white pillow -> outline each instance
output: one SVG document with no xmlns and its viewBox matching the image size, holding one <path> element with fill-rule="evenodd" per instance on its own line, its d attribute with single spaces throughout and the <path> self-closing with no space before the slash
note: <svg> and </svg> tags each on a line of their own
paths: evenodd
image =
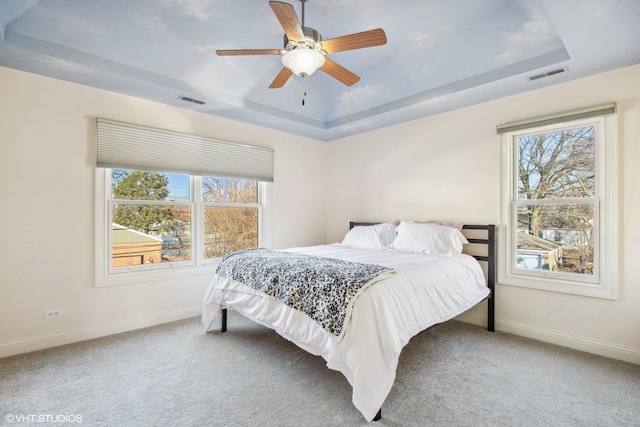
<svg viewBox="0 0 640 427">
<path fill-rule="evenodd" d="M 431 222 L 429 223 L 434 223 L 445 226 L 453 227 L 459 229 L 457 230 L 462 230 L 464 225 L 464 223 L 462 222 L 447 222 L 437 221 L 435 222 Z"/>
<path fill-rule="evenodd" d="M 381 249 L 390 247 L 396 236 L 396 225 L 388 223 L 383 223 L 370 226 L 355 226 L 346 234 L 342 244 L 353 248 L 376 249 Z"/>
<path fill-rule="evenodd" d="M 397 228 L 397 236 L 392 245 L 392 248 L 408 252 L 421 253 L 433 255 L 450 256 L 455 256 L 462 252 L 463 244 L 469 243 L 467 240 L 457 228 L 431 223 L 416 223 L 403 221 Z"/>
</svg>

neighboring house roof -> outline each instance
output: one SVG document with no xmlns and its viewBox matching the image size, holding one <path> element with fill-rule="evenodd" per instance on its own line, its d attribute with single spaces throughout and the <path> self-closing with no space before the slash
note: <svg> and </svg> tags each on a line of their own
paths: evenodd
<svg viewBox="0 0 640 427">
<path fill-rule="evenodd" d="M 162 239 L 137 231 L 118 224 L 112 223 L 112 243 L 120 243 L 145 242 L 162 242 Z"/>
<path fill-rule="evenodd" d="M 534 236 L 524 233 L 518 233 L 517 245 L 517 249 L 529 250 L 536 251 L 543 251 L 550 252 L 555 250 L 561 247 L 561 245 L 549 240 Z"/>
</svg>

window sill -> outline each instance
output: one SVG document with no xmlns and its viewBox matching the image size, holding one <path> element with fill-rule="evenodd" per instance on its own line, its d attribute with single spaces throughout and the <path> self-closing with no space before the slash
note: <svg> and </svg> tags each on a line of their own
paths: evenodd
<svg viewBox="0 0 640 427">
<path fill-rule="evenodd" d="M 560 293 L 584 296 L 612 300 L 616 300 L 617 296 L 615 291 L 616 287 L 612 285 L 608 286 L 604 286 L 599 284 L 589 284 L 581 282 L 575 282 L 541 278 L 525 278 L 517 276 L 508 276 L 503 274 L 498 279 L 498 284 L 513 286 Z"/>
<path fill-rule="evenodd" d="M 121 285 L 161 280 L 198 275 L 205 275 L 210 276 L 214 274 L 218 264 L 218 261 L 204 265 L 196 266 L 191 265 L 187 266 L 178 266 L 142 271 L 127 271 L 111 274 L 107 276 L 97 277 L 95 287 L 104 287 Z"/>
</svg>

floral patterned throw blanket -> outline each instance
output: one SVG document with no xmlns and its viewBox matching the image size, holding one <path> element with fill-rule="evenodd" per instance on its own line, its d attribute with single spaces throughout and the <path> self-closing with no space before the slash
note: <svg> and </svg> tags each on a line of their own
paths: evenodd
<svg viewBox="0 0 640 427">
<path fill-rule="evenodd" d="M 217 275 L 229 278 L 278 299 L 287 305 L 306 314 L 327 331 L 341 338 L 345 331 L 355 299 L 366 287 L 395 273 L 392 269 L 378 265 L 357 263 L 332 258 L 318 257 L 296 253 L 259 248 L 236 252 L 223 257 L 216 271 Z"/>
</svg>

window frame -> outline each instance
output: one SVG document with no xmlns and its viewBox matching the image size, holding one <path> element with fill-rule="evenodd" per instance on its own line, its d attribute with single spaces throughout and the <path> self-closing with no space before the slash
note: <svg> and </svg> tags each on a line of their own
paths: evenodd
<svg viewBox="0 0 640 427">
<path fill-rule="evenodd" d="M 151 281 L 203 274 L 209 275 L 213 273 L 219 262 L 220 258 L 205 258 L 202 230 L 204 229 L 204 212 L 205 206 L 236 207 L 256 207 L 258 211 L 258 245 L 262 247 L 271 247 L 270 213 L 271 183 L 258 180 L 258 199 L 257 203 L 240 204 L 236 203 L 217 203 L 203 202 L 202 193 L 202 177 L 197 175 L 190 175 L 190 181 L 191 201 L 147 201 L 151 204 L 165 204 L 190 206 L 191 214 L 191 249 L 192 255 L 191 260 L 122 267 L 113 267 L 111 261 L 112 244 L 111 237 L 111 206 L 122 201 L 115 202 L 112 198 L 111 181 L 111 168 L 96 167 L 96 275 L 95 286 L 99 287 Z"/>
<path fill-rule="evenodd" d="M 615 112 L 604 114 L 600 113 L 578 118 L 577 114 L 568 114 L 549 120 L 531 121 L 531 125 L 503 125 L 504 128 L 514 127 L 513 129 L 499 133 L 501 171 L 500 188 L 500 228 L 498 258 L 498 283 L 503 284 L 563 293 L 617 300 L 618 243 L 617 238 L 618 221 L 617 206 L 618 195 L 617 148 L 617 120 Z M 518 136 L 546 133 L 569 128 L 583 127 L 596 124 L 595 163 L 595 194 L 590 198 L 570 199 L 572 198 L 552 199 L 541 201 L 517 200 L 517 160 L 516 145 Z M 594 269 L 593 276 L 579 276 L 578 274 L 516 268 L 517 206 L 531 203 L 546 205 L 561 205 L 574 203 L 592 205 L 594 210 Z"/>
</svg>

